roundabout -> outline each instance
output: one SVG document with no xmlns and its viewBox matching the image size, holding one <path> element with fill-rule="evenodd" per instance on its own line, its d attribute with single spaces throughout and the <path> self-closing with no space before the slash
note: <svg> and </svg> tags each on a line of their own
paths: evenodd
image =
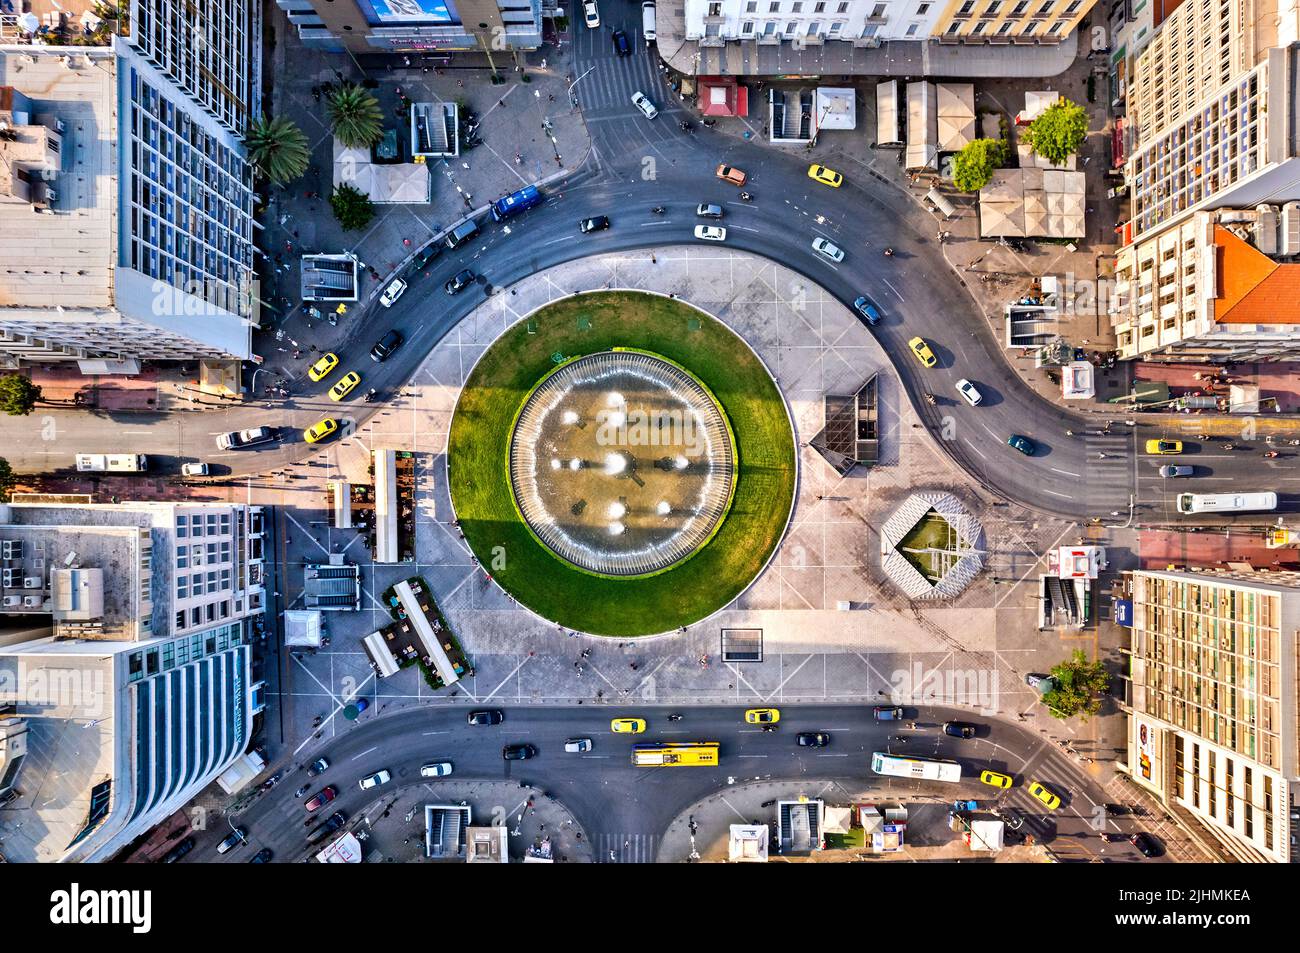
<svg viewBox="0 0 1300 953">
<path fill-rule="evenodd" d="M 563 627 L 598 635 L 631 636 L 668 632 L 696 622 L 730 603 L 757 577 L 782 539 L 792 506 L 797 468 L 793 432 L 785 401 L 764 364 L 743 340 L 713 317 L 666 295 L 619 290 L 581 294 L 551 302 L 504 331 L 479 358 L 459 396 L 448 437 L 448 478 L 453 506 L 466 541 L 496 582 L 519 604 Z"/>
</svg>

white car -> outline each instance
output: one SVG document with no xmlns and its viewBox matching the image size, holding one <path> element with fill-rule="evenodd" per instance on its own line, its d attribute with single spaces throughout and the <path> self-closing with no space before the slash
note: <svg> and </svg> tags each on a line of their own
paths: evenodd
<svg viewBox="0 0 1300 953">
<path fill-rule="evenodd" d="M 590 738 L 572 738 L 565 741 L 564 749 L 566 753 L 584 753 L 592 750 L 592 742 Z"/>
<path fill-rule="evenodd" d="M 812 241 L 812 247 L 816 252 L 833 261 L 838 263 L 844 261 L 844 252 L 828 240 L 819 236 Z"/>
<path fill-rule="evenodd" d="M 974 407 L 979 405 L 982 400 L 982 396 L 976 387 L 968 380 L 963 378 L 956 382 L 956 387 L 958 391 L 970 406 Z"/>
<path fill-rule="evenodd" d="M 378 786 L 388 782 L 391 778 L 390 773 L 386 770 L 382 770 L 363 778 L 359 781 L 361 790 L 367 790 Z"/>
<path fill-rule="evenodd" d="M 584 0 L 583 7 L 585 24 L 589 28 L 594 29 L 600 26 L 599 10 L 595 0 Z"/>
<path fill-rule="evenodd" d="M 697 239 L 709 241 L 723 242 L 726 238 L 727 232 L 726 228 L 718 226 L 702 225 L 697 225 L 694 230 L 694 235 Z"/>
<path fill-rule="evenodd" d="M 658 114 L 658 110 L 654 103 L 649 99 L 640 91 L 636 91 L 632 96 L 632 102 L 643 114 L 648 119 L 652 119 L 656 118 Z"/>
<path fill-rule="evenodd" d="M 180 473 L 184 476 L 209 476 L 209 470 L 208 464 L 200 462 L 196 463 L 187 463 L 182 465 Z"/>
<path fill-rule="evenodd" d="M 452 763 L 444 761 L 423 765 L 420 770 L 421 776 L 427 778 L 440 777 L 444 777 L 451 774 L 453 769 Z"/>
<path fill-rule="evenodd" d="M 385 289 L 379 299 L 381 304 L 385 307 L 391 307 L 401 296 L 407 287 L 407 283 L 401 278 L 395 278 Z"/>
</svg>

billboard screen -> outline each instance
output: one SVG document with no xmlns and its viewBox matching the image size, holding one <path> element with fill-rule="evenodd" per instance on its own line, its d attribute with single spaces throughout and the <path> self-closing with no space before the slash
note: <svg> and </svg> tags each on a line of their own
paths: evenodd
<svg viewBox="0 0 1300 953">
<path fill-rule="evenodd" d="M 359 0 L 360 5 L 372 24 L 387 24 L 448 23 L 457 22 L 457 16 L 450 0 Z"/>
</svg>

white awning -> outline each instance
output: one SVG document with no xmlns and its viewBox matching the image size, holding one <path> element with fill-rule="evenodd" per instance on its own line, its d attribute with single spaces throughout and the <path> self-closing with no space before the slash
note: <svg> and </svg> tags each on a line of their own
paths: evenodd
<svg viewBox="0 0 1300 953">
<path fill-rule="evenodd" d="M 391 449 L 374 450 L 375 504 L 375 563 L 395 563 L 399 562 L 398 541 L 398 511 L 399 503 L 396 490 L 396 480 L 395 451 Z"/>
<path fill-rule="evenodd" d="M 898 80 L 891 80 L 877 85 L 876 90 L 877 121 L 878 125 L 877 138 L 877 145 L 894 145 L 902 143 L 899 119 L 898 90 Z"/>
<path fill-rule="evenodd" d="M 363 645 L 368 655 L 378 671 L 378 677 L 388 677 L 398 672 L 400 667 L 395 657 L 389 648 L 382 634 L 377 631 L 367 636 L 363 641 Z"/>
<path fill-rule="evenodd" d="M 450 685 L 459 680 L 459 676 L 442 646 L 439 638 L 419 604 L 418 599 L 406 580 L 394 585 L 394 592 L 425 648 L 426 653 L 432 660 L 445 686 Z"/>
<path fill-rule="evenodd" d="M 905 167 L 910 170 L 933 168 L 937 156 L 937 129 L 936 96 L 934 84 L 926 82 L 915 82 L 907 84 L 907 118 Z"/>
</svg>

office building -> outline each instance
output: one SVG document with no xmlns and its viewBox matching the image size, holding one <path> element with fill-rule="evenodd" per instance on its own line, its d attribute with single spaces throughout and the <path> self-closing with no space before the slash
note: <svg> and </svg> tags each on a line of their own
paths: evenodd
<svg viewBox="0 0 1300 953">
<path fill-rule="evenodd" d="M 87 373 L 135 372 L 141 360 L 242 360 L 252 356 L 251 335 L 258 318 L 254 275 L 253 172 L 240 137 L 261 110 L 259 0 L 202 0 L 196 5 L 167 0 L 134 0 L 128 17 L 105 26 L 84 1 L 65 5 L 56 17 L 60 29 L 35 39 L 17 27 L 13 16 L 0 20 L 0 229 L 6 262 L 0 270 L 0 362 L 78 361 Z M 89 15 L 97 29 L 78 26 Z"/>
<path fill-rule="evenodd" d="M 542 43 L 542 17 L 557 15 L 556 4 L 540 0 L 276 0 L 305 44 L 331 52 L 348 52 L 355 56 L 368 53 L 400 53 L 435 57 L 466 52 L 481 52 L 491 56 L 510 56 L 511 52 L 537 49 Z"/>
<path fill-rule="evenodd" d="M 1243 861 L 1288 862 L 1294 858 L 1291 823 L 1292 787 L 1297 779 L 1297 630 L 1300 626 L 1300 573 L 1250 570 L 1213 570 L 1192 572 L 1136 571 L 1124 574 L 1124 597 L 1117 605 L 1119 620 L 1131 628 L 1128 698 L 1127 774 L 1176 812 L 1191 816 Z"/>
<path fill-rule="evenodd" d="M 0 855 L 11 862 L 103 861 L 188 801 L 241 756 L 249 744 L 254 715 L 262 709 L 261 686 L 252 680 L 249 619 L 264 612 L 262 513 L 259 507 L 225 504 L 153 503 L 90 504 L 73 499 L 0 505 L 0 707 L 5 719 L 0 725 Z"/>
</svg>

